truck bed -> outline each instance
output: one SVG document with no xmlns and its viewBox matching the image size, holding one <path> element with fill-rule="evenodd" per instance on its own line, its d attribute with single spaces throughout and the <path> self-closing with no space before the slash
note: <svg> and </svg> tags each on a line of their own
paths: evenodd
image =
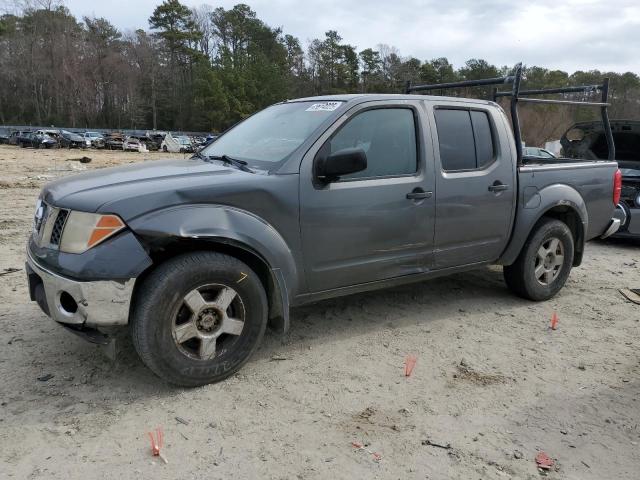
<svg viewBox="0 0 640 480">
<path fill-rule="evenodd" d="M 583 202 L 585 207 L 587 223 L 585 234 L 585 241 L 599 236 L 605 230 L 612 217 L 615 207 L 609 194 L 612 190 L 613 179 L 618 167 L 616 161 L 600 160 L 582 160 L 563 158 L 559 159 L 537 159 L 525 160 L 518 170 L 519 192 L 518 211 L 535 209 L 538 197 L 544 189 L 544 196 L 553 195 L 553 190 L 564 191 L 563 195 L 558 197 L 559 206 L 573 204 L 574 207 Z M 573 199 L 567 196 L 565 186 L 571 187 L 577 196 Z"/>
<path fill-rule="evenodd" d="M 591 165 L 594 163 L 611 163 L 607 160 L 597 159 L 580 159 L 563 157 L 555 158 L 550 158 L 530 157 L 524 156 L 522 162 L 522 166 L 537 165 L 543 166 L 550 165 L 560 164 L 565 165 L 575 165 L 587 163 L 587 164 Z"/>
</svg>

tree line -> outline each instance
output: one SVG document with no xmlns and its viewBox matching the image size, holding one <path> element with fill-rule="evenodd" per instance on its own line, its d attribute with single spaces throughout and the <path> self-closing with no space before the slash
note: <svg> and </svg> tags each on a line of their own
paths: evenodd
<svg viewBox="0 0 640 480">
<path fill-rule="evenodd" d="M 67 8 L 50 0 L 0 17 L 0 124 L 61 125 L 75 127 L 220 131 L 264 107 L 287 98 L 337 93 L 402 92 L 406 82 L 433 83 L 507 75 L 511 67 L 493 65 L 482 59 L 471 59 L 457 69 L 445 57 L 428 60 L 402 56 L 396 48 L 383 44 L 360 50 L 344 41 L 336 30 L 328 30 L 324 37 L 310 41 L 304 49 L 299 39 L 263 22 L 247 4 L 239 4 L 229 9 L 205 5 L 191 9 L 177 0 L 166 0 L 157 6 L 148 20 L 148 28 L 123 33 L 105 18 L 75 18 Z M 640 118 L 640 79 L 636 73 L 601 72 L 597 70 L 570 73 L 529 65 L 525 70 L 525 88 L 599 83 L 605 75 L 611 78 L 611 118 Z M 590 119 L 595 113 L 574 108 L 525 106 L 522 110 L 525 139 L 530 143 L 538 143 L 558 135 L 559 125 L 575 119 Z M 489 98 L 488 88 L 462 89 L 451 94 Z"/>
</svg>

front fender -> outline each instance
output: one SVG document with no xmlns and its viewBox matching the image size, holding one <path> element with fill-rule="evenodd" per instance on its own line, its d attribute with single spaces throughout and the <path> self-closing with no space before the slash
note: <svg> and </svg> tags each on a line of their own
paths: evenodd
<svg viewBox="0 0 640 480">
<path fill-rule="evenodd" d="M 566 207 L 574 211 L 578 216 L 582 225 L 582 232 L 588 232 L 588 213 L 584 200 L 578 191 L 566 184 L 552 184 L 540 190 L 530 186 L 523 189 L 519 203 L 514 227 L 510 241 L 502 255 L 498 263 L 504 265 L 510 265 L 515 261 L 523 247 L 533 228 L 540 219 L 549 211 L 557 207 Z M 576 252 L 582 252 L 582 245 L 576 245 Z M 581 241 L 584 242 L 584 234 Z"/>
<path fill-rule="evenodd" d="M 265 261 L 279 282 L 285 283 L 280 287 L 287 303 L 296 295 L 300 287 L 300 280 L 293 255 L 287 243 L 277 230 L 262 219 L 246 211 L 234 207 L 214 205 L 183 205 L 152 212 L 130 221 L 128 225 L 136 234 L 155 241 L 165 238 L 176 238 L 210 240 L 215 240 L 221 243 L 227 243 L 251 250 Z"/>
</svg>

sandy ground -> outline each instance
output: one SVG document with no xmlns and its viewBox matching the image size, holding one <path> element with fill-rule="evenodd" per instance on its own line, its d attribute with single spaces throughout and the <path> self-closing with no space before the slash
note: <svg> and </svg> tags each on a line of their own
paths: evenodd
<svg viewBox="0 0 640 480">
<path fill-rule="evenodd" d="M 0 270 L 19 267 L 19 272 L 0 276 L 0 460 L 1 478 L 31 479 L 140 478 L 171 479 L 229 478 L 308 479 L 344 478 L 437 479 L 539 478 L 534 459 L 540 450 L 557 460 L 549 479 L 637 479 L 640 475 L 640 364 L 638 355 L 640 308 L 626 301 L 616 290 L 622 287 L 640 287 L 640 244 L 620 241 L 594 242 L 588 245 L 583 266 L 574 270 L 565 289 L 552 301 L 536 304 L 513 297 L 506 289 L 498 267 L 409 286 L 333 300 L 293 311 L 291 332 L 284 337 L 269 332 L 260 350 L 239 374 L 219 384 L 188 390 L 170 387 L 156 378 L 140 362 L 129 343 L 117 362 L 110 362 L 97 347 L 71 335 L 48 319 L 28 297 L 23 266 L 25 245 L 39 188 L 51 178 L 75 173 L 78 163 L 63 160 L 83 156 L 76 151 L 36 151 L 0 146 Z M 164 155 L 90 151 L 88 169 L 158 158 Z M 164 429 L 167 466 L 151 456 L 147 432 L 160 425 Z M 405 355 L 414 353 L 418 361 L 411 377 L 402 376 Z M 555 310 L 559 317 L 559 329 L 551 332 L 548 322 Z M 365 450 L 354 449 L 352 441 L 366 445 Z M 379 462 L 367 450 L 381 455 Z M 37 378 L 53 374 L 47 382 Z"/>
</svg>

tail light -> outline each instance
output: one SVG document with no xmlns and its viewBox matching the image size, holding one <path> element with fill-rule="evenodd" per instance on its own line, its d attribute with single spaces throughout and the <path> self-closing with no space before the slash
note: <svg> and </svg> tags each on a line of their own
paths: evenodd
<svg viewBox="0 0 640 480">
<path fill-rule="evenodd" d="M 614 175 L 613 182 L 613 201 L 614 205 L 618 204 L 620 200 L 622 187 L 622 177 L 621 170 L 617 169 Z"/>
</svg>

